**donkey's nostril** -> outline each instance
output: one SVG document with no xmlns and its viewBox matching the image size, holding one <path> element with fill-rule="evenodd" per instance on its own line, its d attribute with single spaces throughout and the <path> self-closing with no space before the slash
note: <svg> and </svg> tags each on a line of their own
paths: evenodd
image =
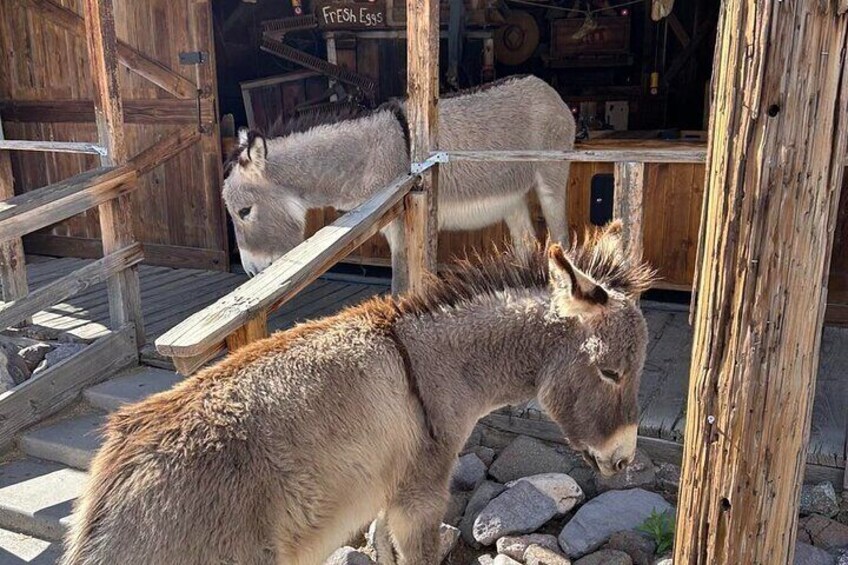
<svg viewBox="0 0 848 565">
<path fill-rule="evenodd" d="M 615 467 L 616 471 L 623 471 L 629 464 L 629 460 L 625 458 L 621 458 L 623 459 L 619 459 L 615 464 Z"/>
</svg>

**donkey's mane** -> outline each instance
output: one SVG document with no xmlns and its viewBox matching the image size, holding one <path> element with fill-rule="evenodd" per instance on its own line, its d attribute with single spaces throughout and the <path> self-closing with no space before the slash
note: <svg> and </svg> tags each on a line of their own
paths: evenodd
<svg viewBox="0 0 848 565">
<path fill-rule="evenodd" d="M 496 247 L 486 254 L 477 254 L 458 260 L 453 268 L 441 277 L 432 277 L 421 292 L 400 298 L 397 305 L 402 313 L 422 314 L 466 302 L 478 296 L 497 293 L 509 289 L 532 289 L 546 287 L 549 281 L 547 246 L 537 242 L 526 259 L 519 259 L 511 245 L 501 249 Z M 572 244 L 566 253 L 575 266 L 589 275 L 605 288 L 623 293 L 628 297 L 635 298 L 650 287 L 656 279 L 656 272 L 646 263 L 631 254 L 623 252 L 618 245 L 611 245 L 602 236 L 610 230 L 621 231 L 620 222 L 616 221 L 603 228 L 591 228 L 586 230 L 583 240 L 580 244 Z"/>
</svg>

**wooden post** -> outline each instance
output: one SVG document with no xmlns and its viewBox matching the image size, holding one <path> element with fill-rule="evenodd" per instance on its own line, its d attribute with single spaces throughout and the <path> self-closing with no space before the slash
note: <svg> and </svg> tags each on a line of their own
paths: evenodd
<svg viewBox="0 0 848 565">
<path fill-rule="evenodd" d="M 643 198 L 645 167 L 642 162 L 617 162 L 614 167 L 614 217 L 619 218 L 624 222 L 624 239 L 627 249 L 635 252 L 638 257 L 642 257 L 643 239 Z"/>
<path fill-rule="evenodd" d="M 228 336 L 226 340 L 227 348 L 231 353 L 253 342 L 264 338 L 268 336 L 267 317 L 267 311 L 263 310 L 244 325 L 233 333 Z"/>
<path fill-rule="evenodd" d="M 413 163 L 425 161 L 438 146 L 438 110 L 439 80 L 438 68 L 439 58 L 439 0 L 407 0 L 407 63 L 408 97 L 407 108 L 411 145 L 411 159 Z M 423 173 L 420 185 L 407 196 L 405 202 L 405 217 L 408 270 L 408 285 L 410 290 L 419 289 L 423 283 L 427 272 L 436 273 L 438 233 L 437 206 L 438 188 L 438 167 L 433 167 Z"/>
<path fill-rule="evenodd" d="M 124 133 L 123 109 L 118 76 L 117 42 L 111 0 L 84 0 L 85 25 L 90 65 L 94 87 L 95 116 L 100 145 L 107 149 L 108 155 L 101 159 L 103 166 L 127 164 L 128 156 Z M 144 344 L 144 335 L 137 265 L 108 278 L 107 285 L 112 329 L 116 330 L 127 324 L 135 325 L 136 340 L 139 347 Z M 128 194 L 99 205 L 100 225 L 104 256 L 135 243 L 131 198 Z"/>
<path fill-rule="evenodd" d="M 0 242 L 0 284 L 2 284 L 2 298 L 4 302 L 10 302 L 25 297 L 28 292 L 28 286 L 24 252 L 21 238 L 14 238 L 7 241 Z M 0 151 L 0 200 L 5 200 L 14 197 L 14 179 L 11 167 L 10 157 L 8 151 Z M 2 121 L 0 121 L 0 140 L 4 140 L 4 135 Z M 24 323 L 29 323 L 28 318 Z"/>
<path fill-rule="evenodd" d="M 776 2 L 772 0 L 728 0 L 723 3 L 717 42 L 711 125 L 692 362 L 674 556 L 674 564 L 790 564 L 793 560 L 799 494 L 804 472 L 826 299 L 826 284 L 848 137 L 848 75 L 845 71 L 848 17 L 836 15 L 836 2 Z"/>
</svg>

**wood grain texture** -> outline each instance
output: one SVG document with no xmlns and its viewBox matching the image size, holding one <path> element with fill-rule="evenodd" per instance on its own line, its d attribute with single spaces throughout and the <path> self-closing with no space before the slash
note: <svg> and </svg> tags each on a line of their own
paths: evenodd
<svg viewBox="0 0 848 565">
<path fill-rule="evenodd" d="M 155 60 L 148 57 L 124 42 L 118 41 L 117 52 L 120 62 L 130 70 L 143 77 L 172 95 L 185 99 L 193 98 L 196 89 L 193 83 Z M 85 34 L 85 23 L 83 17 L 72 11 L 49 0 L 25 0 L 37 14 L 66 29 L 81 37 Z"/>
<path fill-rule="evenodd" d="M 262 339 L 268 336 L 268 328 L 267 311 L 261 311 L 240 328 L 231 334 L 226 339 L 227 349 L 231 352 L 235 351 L 257 340 Z"/>
<path fill-rule="evenodd" d="M 33 291 L 25 297 L 0 305 L 0 328 L 6 328 L 30 317 L 38 312 L 81 292 L 123 270 L 138 264 L 143 259 L 143 254 L 140 244 L 136 243 L 128 247 L 111 253 L 104 258 L 89 264 Z"/>
<path fill-rule="evenodd" d="M 29 140 L 4 140 L 0 139 L 0 151 L 4 150 L 11 151 L 33 151 L 57 153 L 81 153 L 99 155 L 105 150 L 103 148 L 94 143 L 82 142 L 64 142 Z"/>
<path fill-rule="evenodd" d="M 845 56 L 848 39 L 848 18 L 805 2 L 772 2 L 768 0 L 729 0 L 723 4 L 717 42 L 705 206 L 694 335 L 674 557 L 676 564 L 792 563 L 796 533 L 797 510 L 809 434 L 827 292 L 825 288 L 848 139 L 848 79 Z"/>
<path fill-rule="evenodd" d="M 101 165 L 106 166 L 127 165 L 129 158 L 124 129 L 122 100 L 118 75 L 117 40 L 113 11 L 112 0 L 84 0 L 85 29 L 94 88 L 95 119 L 100 144 L 107 149 L 107 155 L 101 157 Z M 113 273 L 108 280 L 108 293 L 112 328 L 118 328 L 131 324 L 136 330 L 136 342 L 140 347 L 145 343 L 138 274 L 137 269 L 129 268 Z M 129 193 L 104 202 L 98 207 L 104 257 L 135 243 L 133 224 L 133 206 Z"/>
<path fill-rule="evenodd" d="M 407 174 L 380 191 L 363 204 L 344 215 L 331 225 L 321 229 L 316 234 L 276 261 L 268 268 L 213 305 L 192 316 L 156 340 L 157 350 L 163 354 L 176 357 L 196 356 L 219 346 L 227 337 L 261 312 L 277 308 L 296 294 L 400 213 L 403 200 L 415 179 Z"/>
<path fill-rule="evenodd" d="M 645 172 L 645 163 L 633 162 L 619 162 L 614 165 L 614 217 L 622 219 L 624 224 L 623 237 L 626 248 L 634 253 L 636 257 L 641 257 L 643 253 L 643 233 L 644 211 L 643 203 Z"/>
<path fill-rule="evenodd" d="M 6 122 L 15 123 L 50 122 L 57 123 L 79 123 L 94 122 L 94 102 L 90 100 L 0 100 L 0 114 Z M 128 124 L 147 124 L 170 125 L 191 124 L 196 126 L 198 122 L 197 100 L 169 99 L 124 99 L 123 103 L 124 121 Z M 203 98 L 200 102 L 201 120 L 207 122 L 214 119 L 215 109 L 210 100 Z"/>
<path fill-rule="evenodd" d="M 111 376 L 121 370 L 137 363 L 138 353 L 132 327 L 120 329 L 100 339 L 77 354 L 61 362 L 10 390 L 0 395 L 0 448 L 6 449 L 11 446 L 19 432 L 68 406 L 77 400 L 82 390 Z"/>
<path fill-rule="evenodd" d="M 16 237 L 0 242 L 0 284 L 2 288 L 2 300 L 9 301 L 18 299 L 28 295 L 28 285 L 23 245 L 20 237 Z M 0 151 L 0 200 L 6 200 L 14 196 L 14 177 L 8 152 Z M 4 140 L 4 133 L 2 121 L 0 119 L 0 140 Z M 23 322 L 29 322 L 26 318 Z"/>
<path fill-rule="evenodd" d="M 585 162 L 601 163 L 606 162 L 613 163 L 622 162 L 661 163 L 703 163 L 706 158 L 706 152 L 704 148 L 683 146 L 675 149 L 656 149 L 652 148 L 628 149 L 576 149 L 568 151 L 451 151 L 447 155 L 450 161 L 526 161 L 533 162 L 556 161 Z"/>
<path fill-rule="evenodd" d="M 438 0 L 407 0 L 407 111 L 410 139 L 410 155 L 413 163 L 425 161 L 438 147 L 439 50 L 439 16 L 440 4 Z M 438 197 L 438 166 L 429 169 L 422 174 L 420 184 L 416 189 L 417 194 L 407 197 L 405 218 L 406 234 L 407 283 L 410 289 L 420 288 L 424 283 L 426 272 L 435 273 L 437 269 L 438 233 L 437 203 Z"/>
</svg>

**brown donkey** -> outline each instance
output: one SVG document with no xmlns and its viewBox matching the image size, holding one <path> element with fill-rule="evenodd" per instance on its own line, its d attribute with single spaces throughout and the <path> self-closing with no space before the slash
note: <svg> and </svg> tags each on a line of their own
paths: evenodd
<svg viewBox="0 0 848 565">
<path fill-rule="evenodd" d="M 557 244 L 519 261 L 510 253 L 484 260 L 469 261 L 418 296 L 376 298 L 324 320 L 307 323 L 251 345 L 166 392 L 120 410 L 108 421 L 105 443 L 92 464 L 90 484 L 79 502 L 63 563 L 69 565 L 318 564 L 382 511 L 401 565 L 433 564 L 438 552 L 438 526 L 446 507 L 449 477 L 456 457 L 477 420 L 491 410 L 537 397 L 568 439 L 603 474 L 612 474 L 632 461 L 636 446 L 637 392 L 647 344 L 646 322 L 633 300 L 650 284 L 652 272 L 622 251 L 617 223 L 588 235 L 587 242 L 566 252 Z"/>
</svg>

